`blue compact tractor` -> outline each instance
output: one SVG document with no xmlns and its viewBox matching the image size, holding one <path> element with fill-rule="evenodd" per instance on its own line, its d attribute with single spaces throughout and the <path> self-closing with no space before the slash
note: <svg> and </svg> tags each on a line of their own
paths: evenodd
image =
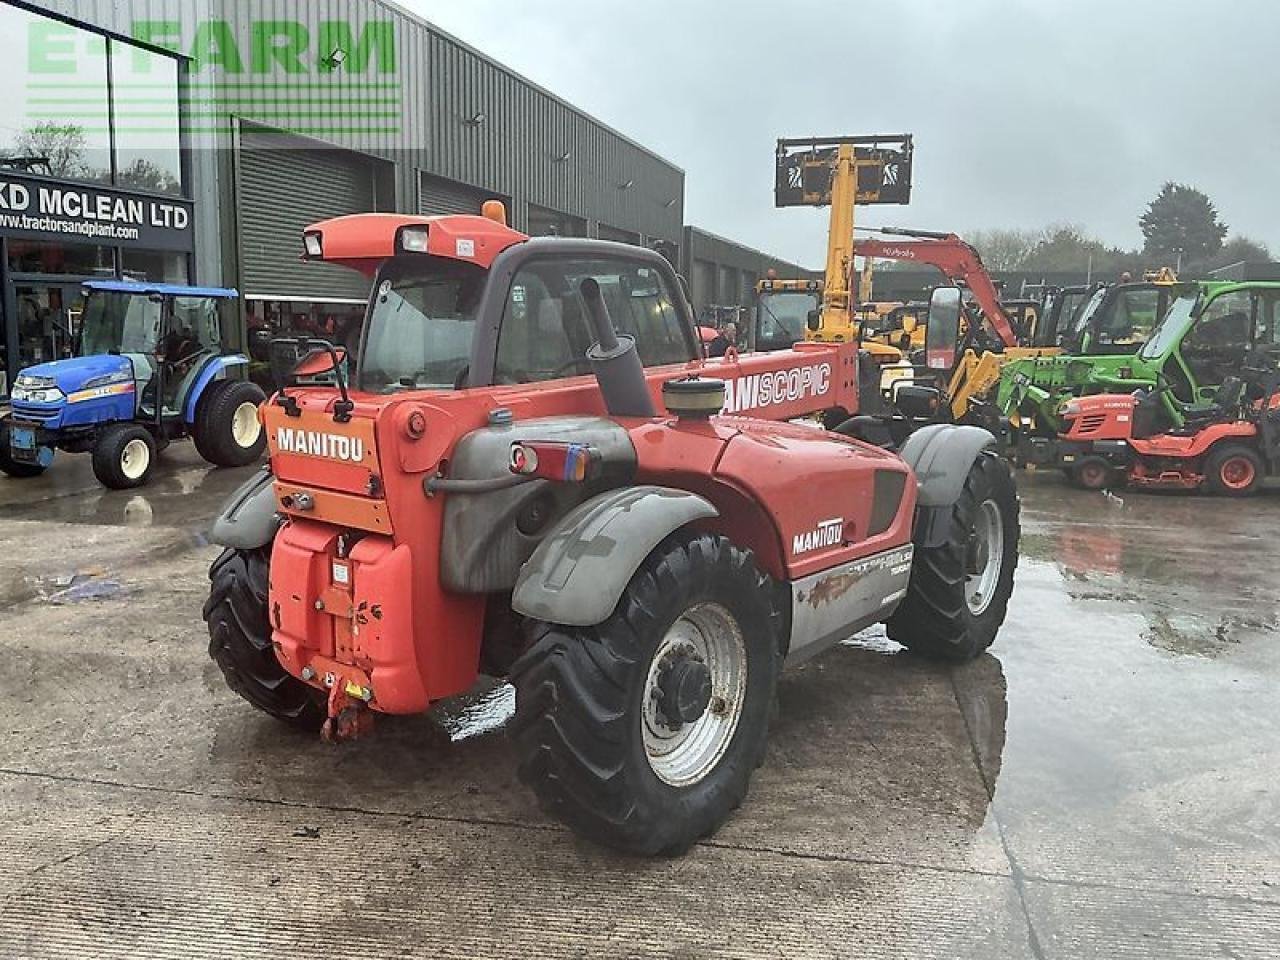
<svg viewBox="0 0 1280 960">
<path fill-rule="evenodd" d="M 265 397 L 260 387 L 234 375 L 247 368 L 248 357 L 227 351 L 224 336 L 237 294 L 235 290 L 117 281 L 86 282 L 86 299 L 73 357 L 28 367 L 17 376 L 11 394 L 12 413 L 0 420 L 0 470 L 13 477 L 34 477 L 50 467 L 56 450 L 91 454 L 94 473 L 102 484 L 115 490 L 137 487 L 148 481 L 159 450 L 173 440 L 190 437 L 203 458 L 219 466 L 241 466 L 260 458 L 266 443 L 256 410 Z"/>
</svg>

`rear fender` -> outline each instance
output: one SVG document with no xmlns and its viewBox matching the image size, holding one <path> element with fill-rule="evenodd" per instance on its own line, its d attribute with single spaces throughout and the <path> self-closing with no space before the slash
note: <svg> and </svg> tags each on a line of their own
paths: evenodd
<svg viewBox="0 0 1280 960">
<path fill-rule="evenodd" d="M 240 354 L 216 356 L 207 361 L 194 381 L 183 403 L 183 419 L 188 424 L 194 424 L 198 404 L 206 389 L 215 381 L 227 379 L 229 372 L 248 365 L 248 358 Z"/>
<path fill-rule="evenodd" d="M 210 533 L 210 540 L 220 545 L 240 550 L 253 550 L 263 548 L 271 543 L 278 527 L 277 507 L 272 475 L 265 469 L 254 474 L 231 495 L 214 521 Z"/>
<path fill-rule="evenodd" d="M 512 608 L 519 614 L 547 622 L 572 626 L 592 626 L 603 622 L 613 612 L 631 578 L 649 553 L 667 536 L 693 521 L 715 517 L 719 514 L 713 504 L 693 493 L 657 486 L 636 486 L 609 491 L 583 503 L 570 511 L 546 537 L 521 570 L 512 596 Z"/>
<path fill-rule="evenodd" d="M 996 443 L 991 432 L 978 427 L 936 424 L 924 427 L 912 434 L 902 446 L 899 454 L 915 473 L 919 487 L 915 536 L 916 546 L 925 547 L 935 546 L 945 538 L 950 511 L 962 492 L 965 481 L 974 462 Z"/>
</svg>

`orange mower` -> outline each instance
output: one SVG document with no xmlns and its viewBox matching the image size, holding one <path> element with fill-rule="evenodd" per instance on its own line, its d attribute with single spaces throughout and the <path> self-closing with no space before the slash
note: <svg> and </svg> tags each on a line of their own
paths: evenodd
<svg viewBox="0 0 1280 960">
<path fill-rule="evenodd" d="M 212 530 L 225 552 L 213 563 L 206 613 L 212 655 L 233 691 L 272 717 L 340 739 L 366 731 L 377 714 L 415 714 L 471 688 L 482 672 L 514 684 L 516 706 L 509 728 L 522 778 L 551 815 L 600 843 L 639 853 L 677 853 L 716 830 L 745 796 L 752 771 L 761 763 L 779 672 L 878 621 L 914 653 L 956 660 L 972 658 L 991 644 L 1005 616 L 1017 558 L 1019 519 L 1015 486 L 988 433 L 972 427 L 931 425 L 910 436 L 899 455 L 788 419 L 856 410 L 857 343 L 809 343 L 770 353 L 704 359 L 691 309 L 667 260 L 650 250 L 602 241 L 528 237 L 508 227 L 500 204 L 489 203 L 484 216 L 357 215 L 318 223 L 304 233 L 306 256 L 363 270 L 374 284 L 355 357 L 319 341 L 262 411 L 271 463 L 233 495 Z"/>
<path fill-rule="evenodd" d="M 1247 359 L 1239 377 L 1226 377 L 1210 405 L 1178 405 L 1180 427 L 1170 427 L 1167 404 L 1174 404 L 1170 384 L 1162 383 L 1152 390 L 1125 394 L 1102 394 L 1071 399 L 1061 408 L 1065 429 L 1058 441 L 1063 470 L 1076 485 L 1089 490 L 1124 485 L 1145 489 L 1203 490 L 1226 496 L 1246 496 L 1256 492 L 1266 476 L 1280 472 L 1280 375 L 1274 362 L 1259 351 Z"/>
</svg>

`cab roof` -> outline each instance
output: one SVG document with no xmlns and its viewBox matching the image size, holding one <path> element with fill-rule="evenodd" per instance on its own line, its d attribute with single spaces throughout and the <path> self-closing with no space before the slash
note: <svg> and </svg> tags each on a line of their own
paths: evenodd
<svg viewBox="0 0 1280 960">
<path fill-rule="evenodd" d="M 92 280 L 82 283 L 83 288 L 93 291 L 130 293 L 144 295 L 203 297 L 234 299 L 239 297 L 238 290 L 230 288 L 190 286 L 173 284 L 118 280 Z"/>
<path fill-rule="evenodd" d="M 400 255 L 424 255 L 405 251 L 400 244 L 400 233 L 407 228 L 426 228 L 428 237 L 426 255 L 454 259 L 475 264 L 487 269 L 503 250 L 529 239 L 527 235 L 487 217 L 467 214 L 457 215 L 429 216 L 382 213 L 365 213 L 338 217 L 318 222 L 307 227 L 303 235 L 320 235 L 321 255 L 317 257 L 304 254 L 304 259 L 339 263 L 372 276 L 384 260 Z"/>
</svg>

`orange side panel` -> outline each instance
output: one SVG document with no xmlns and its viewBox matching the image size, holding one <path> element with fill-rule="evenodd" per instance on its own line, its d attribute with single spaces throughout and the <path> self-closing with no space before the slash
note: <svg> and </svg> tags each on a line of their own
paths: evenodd
<svg viewBox="0 0 1280 960">
<path fill-rule="evenodd" d="M 375 533 L 391 534 L 391 524 L 385 500 L 333 492 L 299 484 L 277 481 L 275 485 L 277 503 L 281 512 L 298 518 L 329 523 L 341 528 L 348 527 Z M 291 504 L 300 493 L 310 496 L 315 506 L 307 511 L 300 510 Z"/>
</svg>

